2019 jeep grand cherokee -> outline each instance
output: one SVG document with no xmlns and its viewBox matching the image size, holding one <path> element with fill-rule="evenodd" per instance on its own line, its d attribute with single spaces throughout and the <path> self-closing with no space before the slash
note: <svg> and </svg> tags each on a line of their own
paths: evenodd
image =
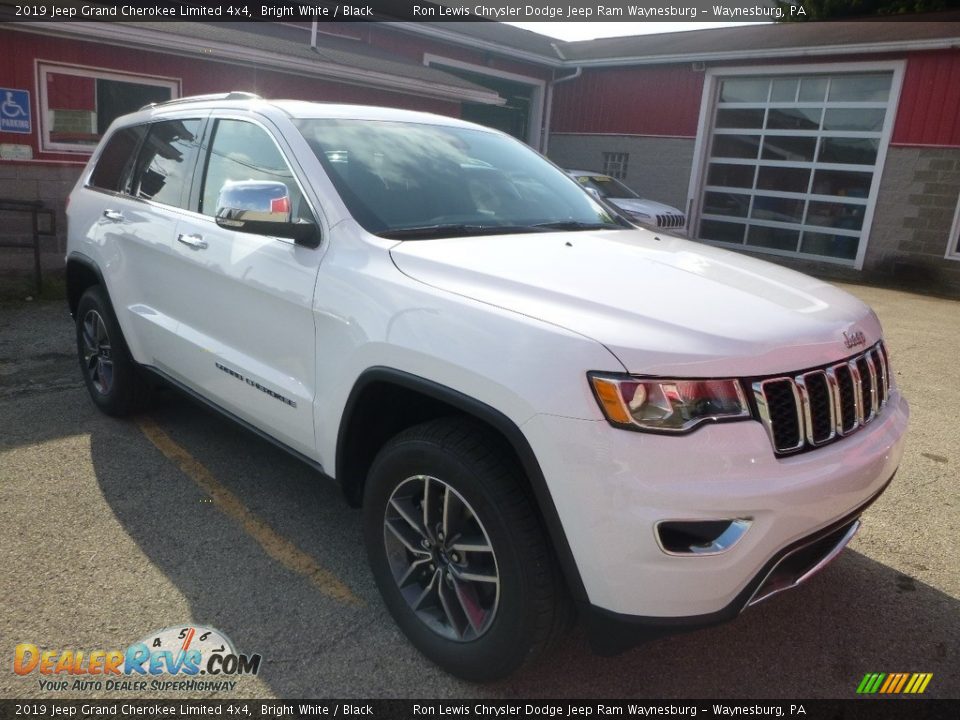
<svg viewBox="0 0 960 720">
<path fill-rule="evenodd" d="M 117 119 L 70 196 L 67 278 L 81 367 L 93 401 L 107 413 L 122 415 L 144 405 L 157 378 L 199 398 L 338 481 L 350 503 L 363 506 L 364 537 L 371 567 L 388 609 L 413 643 L 432 660 L 463 678 L 488 679 L 508 674 L 547 645 L 578 611 L 596 650 L 614 651 L 637 639 L 730 619 L 747 606 L 802 581 L 835 556 L 853 536 L 862 510 L 884 490 L 900 460 L 909 409 L 895 386 L 877 317 L 859 301 L 823 282 L 751 258 L 626 226 L 555 166 L 506 135 L 454 119 L 392 109 L 268 101 L 237 93 L 169 102 Z"/>
</svg>

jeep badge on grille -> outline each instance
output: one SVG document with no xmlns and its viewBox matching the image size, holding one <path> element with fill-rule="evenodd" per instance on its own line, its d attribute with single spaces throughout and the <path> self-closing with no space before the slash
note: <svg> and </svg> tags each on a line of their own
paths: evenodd
<svg viewBox="0 0 960 720">
<path fill-rule="evenodd" d="M 858 330 L 849 332 L 843 332 L 844 342 L 846 348 L 852 348 L 857 346 L 866 344 L 866 335 L 861 331 Z"/>
</svg>

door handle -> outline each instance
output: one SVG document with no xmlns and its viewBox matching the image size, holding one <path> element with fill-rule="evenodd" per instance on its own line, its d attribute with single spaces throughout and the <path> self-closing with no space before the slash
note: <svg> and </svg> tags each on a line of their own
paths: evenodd
<svg viewBox="0 0 960 720">
<path fill-rule="evenodd" d="M 121 221 L 125 218 L 121 212 L 110 209 L 105 209 L 102 214 L 105 219 L 116 222 Z"/>
<path fill-rule="evenodd" d="M 201 235 L 195 234 L 179 234 L 177 238 L 178 241 L 195 249 L 204 249 L 208 247 L 208 243 L 204 240 Z"/>
</svg>

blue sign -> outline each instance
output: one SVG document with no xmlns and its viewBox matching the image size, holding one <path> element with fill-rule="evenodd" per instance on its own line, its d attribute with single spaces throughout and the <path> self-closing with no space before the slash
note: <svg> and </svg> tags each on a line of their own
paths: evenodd
<svg viewBox="0 0 960 720">
<path fill-rule="evenodd" d="M 0 132 L 27 134 L 32 133 L 30 96 L 29 91 L 16 89 L 0 88 Z"/>
</svg>

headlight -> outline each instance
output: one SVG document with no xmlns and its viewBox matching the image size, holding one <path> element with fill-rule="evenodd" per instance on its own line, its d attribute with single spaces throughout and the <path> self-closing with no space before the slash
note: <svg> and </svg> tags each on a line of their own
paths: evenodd
<svg viewBox="0 0 960 720">
<path fill-rule="evenodd" d="M 740 382 L 734 379 L 708 380 L 678 380 L 639 378 L 627 375 L 588 373 L 589 379 L 596 398 L 607 420 L 616 426 L 630 429 L 672 433 L 688 432 L 703 423 L 750 419 L 752 415 Z"/>
</svg>

